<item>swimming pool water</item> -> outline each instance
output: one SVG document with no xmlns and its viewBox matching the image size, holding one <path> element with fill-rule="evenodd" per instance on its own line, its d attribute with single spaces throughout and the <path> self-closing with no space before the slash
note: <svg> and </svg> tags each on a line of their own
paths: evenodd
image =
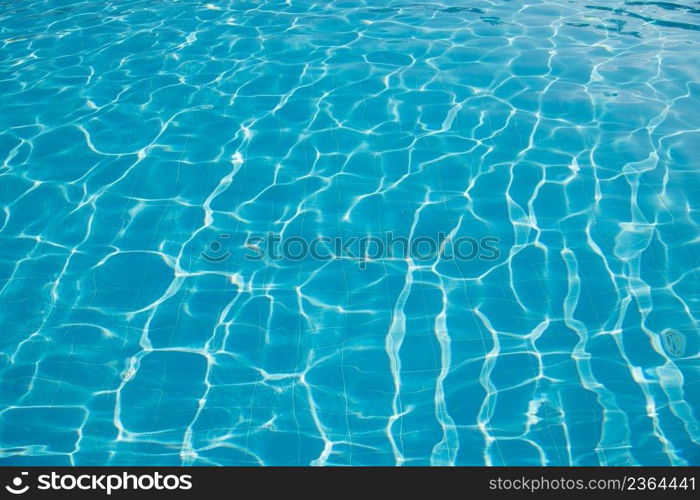
<svg viewBox="0 0 700 500">
<path fill-rule="evenodd" d="M 0 405 L 0 463 L 6 465 L 655 465 L 700 465 L 700 284 L 700 66 L 700 1 L 456 0 L 448 2 L 274 1 L 15 0 L 0 5 Z M 497 239 L 497 258 L 450 259 L 382 256 L 251 260 L 248 238 L 269 233 L 304 241 L 319 238 L 385 237 Z"/>
</svg>

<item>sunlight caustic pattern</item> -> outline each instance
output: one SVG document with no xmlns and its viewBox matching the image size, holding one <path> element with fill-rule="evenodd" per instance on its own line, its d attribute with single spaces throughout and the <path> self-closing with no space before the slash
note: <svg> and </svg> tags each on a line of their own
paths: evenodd
<svg viewBox="0 0 700 500">
<path fill-rule="evenodd" d="M 0 6 L 0 464 L 35 465 L 553 465 L 700 464 L 700 163 L 700 4 L 696 1 L 457 0 L 448 2 L 296 1 L 13 0 Z M 380 235 L 388 232 L 407 237 L 498 237 L 500 256 L 496 261 L 395 258 L 261 261 L 244 260 L 246 237 L 267 232 L 310 239 Z M 203 259 L 202 252 L 229 252 L 228 259 Z"/>
</svg>

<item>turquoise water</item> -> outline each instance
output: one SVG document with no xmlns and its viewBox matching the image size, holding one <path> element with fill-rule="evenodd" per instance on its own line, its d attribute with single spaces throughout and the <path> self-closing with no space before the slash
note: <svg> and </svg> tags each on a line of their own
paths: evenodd
<svg viewBox="0 0 700 500">
<path fill-rule="evenodd" d="M 454 465 L 700 465 L 700 169 L 700 1 L 465 1 L 411 3 L 370 1 L 156 1 L 17 0 L 0 5 L 0 416 L 0 465 L 26 465 Z M 497 252 L 472 258 L 341 255 L 331 249 L 324 258 L 251 259 L 250 238 L 271 233 L 287 239 L 376 237 L 493 239 Z"/>
</svg>

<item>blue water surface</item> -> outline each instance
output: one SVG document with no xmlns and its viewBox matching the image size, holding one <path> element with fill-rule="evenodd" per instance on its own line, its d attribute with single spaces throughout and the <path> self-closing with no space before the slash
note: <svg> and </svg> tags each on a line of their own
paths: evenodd
<svg viewBox="0 0 700 500">
<path fill-rule="evenodd" d="M 700 64 L 700 1 L 536 0 L 366 1 L 16 0 L 0 4 L 0 465 L 700 465 Z M 393 235 L 406 238 L 494 238 L 498 252 L 467 259 L 382 255 L 250 259 L 249 238 L 270 233 L 299 241 Z"/>
</svg>

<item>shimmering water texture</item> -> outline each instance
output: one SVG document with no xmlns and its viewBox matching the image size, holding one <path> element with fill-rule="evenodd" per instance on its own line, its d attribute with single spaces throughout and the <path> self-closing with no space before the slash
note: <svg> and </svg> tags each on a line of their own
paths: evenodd
<svg viewBox="0 0 700 500">
<path fill-rule="evenodd" d="M 700 464 L 700 232 L 700 1 L 468 1 L 403 3 L 374 1 L 267 1 L 15 0 L 0 4 L 0 281 L 0 463 L 110 465 L 435 465 Z M 270 232 L 289 238 L 379 236 L 391 232 L 398 237 L 496 237 L 500 254 L 498 260 L 418 260 L 387 256 L 363 262 L 342 255 L 328 260 L 246 260 L 245 238 Z"/>
</svg>

